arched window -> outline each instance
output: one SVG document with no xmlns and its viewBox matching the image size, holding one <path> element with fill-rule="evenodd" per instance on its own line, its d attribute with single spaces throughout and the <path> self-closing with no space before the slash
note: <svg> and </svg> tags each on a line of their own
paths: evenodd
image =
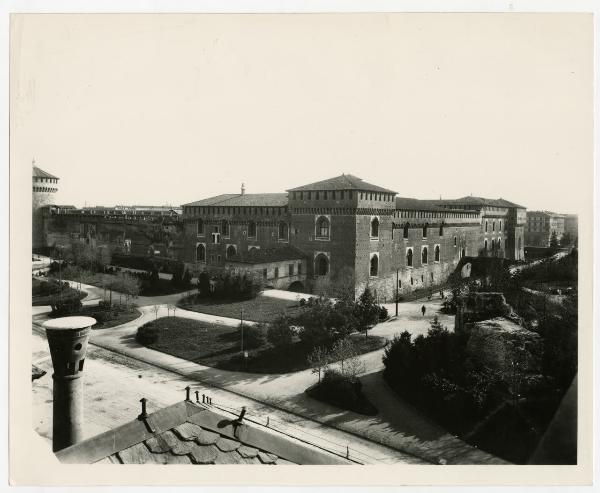
<svg viewBox="0 0 600 493">
<path fill-rule="evenodd" d="M 288 224 L 283 221 L 279 223 L 278 228 L 278 238 L 281 240 L 287 240 L 288 238 Z"/>
<path fill-rule="evenodd" d="M 373 217 L 371 221 L 371 231 L 370 236 L 373 237 L 378 237 L 379 235 L 379 220 L 377 217 Z"/>
<path fill-rule="evenodd" d="M 427 247 L 423 247 L 422 252 L 421 264 L 427 264 L 428 262 L 428 249 Z"/>
<path fill-rule="evenodd" d="M 422 233 L 423 238 L 427 238 L 428 223 L 423 224 Z"/>
<path fill-rule="evenodd" d="M 198 219 L 196 224 L 197 230 L 197 235 L 202 236 L 204 233 L 204 223 L 202 219 Z"/>
<path fill-rule="evenodd" d="M 230 245 L 227 247 L 226 254 L 226 258 L 228 259 L 232 257 L 237 253 L 235 245 Z"/>
<path fill-rule="evenodd" d="M 466 255 L 466 250 L 467 249 L 463 248 L 461 254 L 462 252 L 462 257 L 465 257 Z"/>
<path fill-rule="evenodd" d="M 486 219 L 485 224 L 485 232 L 489 231 L 488 230 L 488 222 Z"/>
<path fill-rule="evenodd" d="M 251 221 L 248 226 L 248 237 L 253 238 L 255 238 L 257 235 L 257 230 L 256 223 L 253 221 Z"/>
<path fill-rule="evenodd" d="M 330 235 L 330 223 L 328 217 L 322 216 L 318 218 L 316 225 L 316 237 L 323 239 L 329 239 Z"/>
<path fill-rule="evenodd" d="M 484 251 L 487 251 L 488 249 L 488 242 L 487 238 L 484 242 Z"/>
<path fill-rule="evenodd" d="M 228 237 L 230 234 L 230 228 L 229 221 L 228 221 L 224 219 L 224 220 L 221 221 L 221 232 L 223 236 Z"/>
<path fill-rule="evenodd" d="M 377 276 L 378 274 L 378 256 L 379 255 L 375 254 L 371 257 L 370 264 L 370 276 Z"/>
<path fill-rule="evenodd" d="M 204 244 L 198 244 L 196 248 L 196 261 L 205 261 L 206 259 L 206 249 Z"/>
<path fill-rule="evenodd" d="M 500 220 L 499 223 L 499 231 L 502 231 L 502 220 Z"/>
<path fill-rule="evenodd" d="M 316 275 L 320 276 L 324 276 L 328 274 L 329 270 L 329 260 L 325 254 L 319 254 L 315 259 L 315 271 Z"/>
<path fill-rule="evenodd" d="M 441 261 L 440 260 L 440 246 L 438 245 L 436 245 L 434 251 L 434 260 L 437 262 Z"/>
<path fill-rule="evenodd" d="M 457 244 L 457 236 L 454 236 L 454 245 L 456 248 Z"/>
<path fill-rule="evenodd" d="M 408 267 L 412 267 L 413 265 L 413 253 L 412 248 L 408 248 L 406 254 L 406 264 Z"/>
<path fill-rule="evenodd" d="M 444 223 L 442 223 L 441 225 L 440 223 L 439 231 L 439 235 L 440 237 L 444 235 Z"/>
<path fill-rule="evenodd" d="M 496 226 L 495 219 L 492 223 L 492 231 L 495 231 L 495 224 Z"/>
<path fill-rule="evenodd" d="M 404 239 L 408 239 L 409 233 L 409 223 L 407 223 L 404 225 L 403 232 L 403 237 Z"/>
</svg>

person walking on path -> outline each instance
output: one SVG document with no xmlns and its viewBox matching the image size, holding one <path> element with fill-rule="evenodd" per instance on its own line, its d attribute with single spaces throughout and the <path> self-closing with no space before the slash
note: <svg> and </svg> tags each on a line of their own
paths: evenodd
<svg viewBox="0 0 600 493">
<path fill-rule="evenodd" d="M 425 316 L 426 308 L 424 304 L 421 308 L 422 314 L 424 316 Z"/>
</svg>

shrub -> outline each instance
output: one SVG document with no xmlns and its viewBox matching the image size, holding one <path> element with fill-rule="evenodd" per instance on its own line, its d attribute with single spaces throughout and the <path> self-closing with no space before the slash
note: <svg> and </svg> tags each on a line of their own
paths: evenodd
<svg viewBox="0 0 600 493">
<path fill-rule="evenodd" d="M 327 369 L 324 373 L 321 383 L 309 390 L 309 394 L 318 399 L 365 415 L 373 415 L 377 414 L 377 410 L 365 397 L 362 393 L 362 385 L 359 379 L 345 375 L 332 369 Z"/>
<path fill-rule="evenodd" d="M 82 308 L 82 304 L 78 297 L 74 298 L 60 300 L 54 299 L 51 306 L 52 315 L 58 317 L 67 316 L 75 314 L 80 312 Z"/>
<path fill-rule="evenodd" d="M 387 308 L 383 307 L 385 306 L 380 306 L 379 309 L 379 321 L 383 321 L 387 320 L 389 315 L 388 312 Z"/>
<path fill-rule="evenodd" d="M 306 300 L 305 298 L 301 298 L 299 301 L 299 305 L 302 307 L 306 306 Z"/>
<path fill-rule="evenodd" d="M 150 345 L 155 343 L 159 340 L 160 329 L 148 324 L 144 324 L 138 328 L 136 335 L 136 341 L 143 345 Z"/>
<path fill-rule="evenodd" d="M 292 344 L 294 332 L 290 325 L 290 318 L 284 315 L 280 315 L 271 323 L 267 331 L 267 341 L 277 348 L 287 347 Z"/>
</svg>

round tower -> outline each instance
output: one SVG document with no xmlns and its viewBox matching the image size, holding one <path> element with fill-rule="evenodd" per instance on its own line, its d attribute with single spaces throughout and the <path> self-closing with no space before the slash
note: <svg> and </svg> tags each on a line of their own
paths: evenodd
<svg viewBox="0 0 600 493">
<path fill-rule="evenodd" d="M 53 376 L 53 451 L 58 451 L 82 440 L 83 436 L 83 382 L 81 378 L 84 365 L 86 350 L 91 328 L 96 322 L 95 318 L 79 316 L 72 316 L 48 320 L 43 325 L 46 331 L 54 371 Z"/>
<path fill-rule="evenodd" d="M 32 164 L 32 248 L 35 249 L 48 246 L 46 242 L 43 213 L 43 207 L 54 203 L 54 197 L 58 189 L 58 182 L 59 178 L 37 167 L 34 160 Z"/>
</svg>

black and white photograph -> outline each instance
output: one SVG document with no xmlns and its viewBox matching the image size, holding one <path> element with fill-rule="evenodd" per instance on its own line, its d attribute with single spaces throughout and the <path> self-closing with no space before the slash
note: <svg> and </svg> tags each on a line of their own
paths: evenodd
<svg viewBox="0 0 600 493">
<path fill-rule="evenodd" d="M 10 14 L 10 382 L 11 476 L 14 485 L 208 484 L 243 485 L 263 481 L 279 484 L 397 485 L 406 484 L 589 484 L 592 476 L 592 310 L 594 175 L 594 15 L 589 12 L 229 12 L 17 12 Z M 466 469 L 464 477 L 452 466 L 486 466 Z"/>
</svg>

